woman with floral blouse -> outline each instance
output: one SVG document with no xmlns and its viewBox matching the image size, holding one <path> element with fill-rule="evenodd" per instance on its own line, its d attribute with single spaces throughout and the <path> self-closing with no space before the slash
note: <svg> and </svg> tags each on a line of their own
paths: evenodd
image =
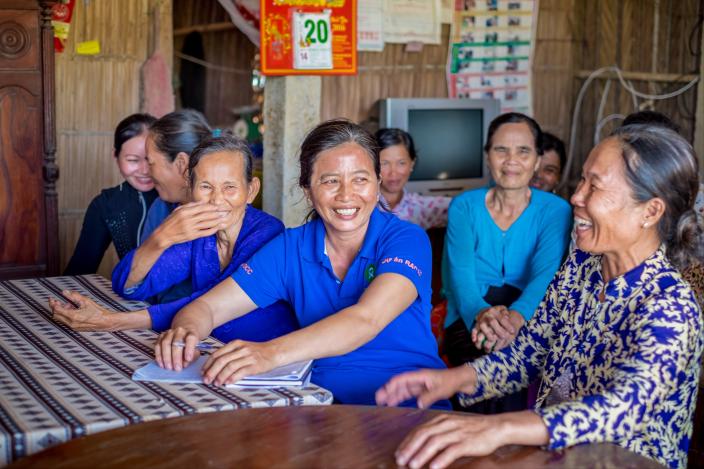
<svg viewBox="0 0 704 469">
<path fill-rule="evenodd" d="M 396 454 L 397 463 L 415 468 L 429 462 L 433 468 L 443 468 L 459 457 L 489 454 L 502 445 L 515 444 L 543 446 L 553 450 L 584 443 L 611 442 L 674 468 L 686 467 L 704 341 L 699 307 L 692 292 L 677 270 L 704 256 L 701 216 L 693 208 L 699 187 L 697 159 L 690 145 L 675 132 L 661 127 L 634 125 L 622 127 L 592 150 L 584 166 L 581 181 L 571 201 L 574 206 L 577 247 L 554 278 L 538 310 L 510 346 L 451 370 L 424 370 L 395 377 L 377 392 L 377 403 L 391 405 L 415 396 L 421 408 L 458 391 L 465 405 L 516 391 L 541 374 L 542 381 L 535 410 L 485 416 L 444 414 L 415 429 L 401 444 Z"/>
<path fill-rule="evenodd" d="M 407 191 L 405 187 L 417 161 L 417 154 L 413 140 L 410 134 L 400 129 L 392 128 L 387 128 L 378 130 L 375 136 L 380 151 L 381 179 L 379 206 L 384 210 L 392 213 L 402 220 L 409 221 L 420 226 L 426 230 L 431 228 L 447 226 L 448 208 L 452 198 L 443 196 L 429 196 Z"/>
</svg>

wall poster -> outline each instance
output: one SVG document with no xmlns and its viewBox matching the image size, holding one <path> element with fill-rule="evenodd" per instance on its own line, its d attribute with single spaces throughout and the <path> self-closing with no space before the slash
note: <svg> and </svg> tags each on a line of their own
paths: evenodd
<svg viewBox="0 0 704 469">
<path fill-rule="evenodd" d="M 449 50 L 448 78 L 449 96 L 460 98 L 494 98 L 502 100 L 502 112 L 516 111 L 531 115 L 532 109 L 532 101 L 530 81 L 530 73 L 537 15 L 537 0 L 456 0 Z"/>
</svg>

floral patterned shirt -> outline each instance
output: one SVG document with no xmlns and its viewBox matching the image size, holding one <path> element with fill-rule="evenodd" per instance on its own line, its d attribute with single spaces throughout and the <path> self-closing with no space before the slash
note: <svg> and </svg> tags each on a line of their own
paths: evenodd
<svg viewBox="0 0 704 469">
<path fill-rule="evenodd" d="M 582 443 L 611 442 L 674 468 L 686 467 L 700 371 L 700 358 L 704 345 L 699 307 L 690 288 L 666 258 L 662 247 L 643 263 L 625 274 L 605 283 L 601 275 L 601 257 L 575 249 L 553 280 L 536 314 L 510 346 L 472 362 L 478 374 L 478 386 L 474 394 L 459 396 L 464 405 L 518 390 L 542 374 L 536 409 L 550 432 L 549 449 L 558 449 Z M 603 290 L 604 301 L 598 300 Z"/>
<path fill-rule="evenodd" d="M 391 213 L 395 214 L 399 218 L 420 225 L 423 229 L 427 229 L 435 227 L 442 227 L 447 226 L 448 208 L 452 198 L 441 196 L 424 196 L 417 193 L 405 191 L 401 200 L 394 208 L 390 209 Z M 382 209 L 389 211 L 389 205 L 385 198 L 381 194 L 379 204 Z"/>
</svg>

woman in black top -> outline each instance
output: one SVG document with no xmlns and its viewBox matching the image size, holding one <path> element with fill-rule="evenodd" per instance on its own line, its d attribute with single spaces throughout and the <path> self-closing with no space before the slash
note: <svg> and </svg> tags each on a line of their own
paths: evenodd
<svg viewBox="0 0 704 469">
<path fill-rule="evenodd" d="M 73 255 L 64 272 L 65 275 L 95 274 L 109 245 L 112 241 L 120 258 L 139 245 L 141 231 L 148 209 L 157 196 L 147 163 L 145 144 L 148 128 L 156 119 L 148 114 L 133 114 L 121 121 L 115 130 L 113 154 L 121 174 L 126 180 L 117 186 L 104 190 L 93 199 L 86 212 L 80 236 Z"/>
</svg>

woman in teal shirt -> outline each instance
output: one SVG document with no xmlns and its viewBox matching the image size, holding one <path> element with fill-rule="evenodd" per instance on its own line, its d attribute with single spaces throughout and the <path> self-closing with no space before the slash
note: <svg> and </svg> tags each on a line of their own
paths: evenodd
<svg viewBox="0 0 704 469">
<path fill-rule="evenodd" d="M 446 325 L 445 350 L 451 363 L 456 366 L 508 345 L 525 322 L 531 318 L 559 266 L 568 243 L 571 224 L 571 210 L 568 203 L 557 196 L 529 187 L 529 183 L 539 163 L 542 136 L 539 125 L 530 117 L 517 113 L 507 113 L 498 117 L 490 124 L 485 148 L 488 164 L 495 186 L 465 192 L 453 200 L 449 210 L 443 268 L 443 283 L 448 302 Z M 492 413 L 499 409 L 486 405 L 472 410 Z M 525 400 L 522 396 L 517 403 L 506 402 L 509 408 L 525 406 Z"/>
</svg>

